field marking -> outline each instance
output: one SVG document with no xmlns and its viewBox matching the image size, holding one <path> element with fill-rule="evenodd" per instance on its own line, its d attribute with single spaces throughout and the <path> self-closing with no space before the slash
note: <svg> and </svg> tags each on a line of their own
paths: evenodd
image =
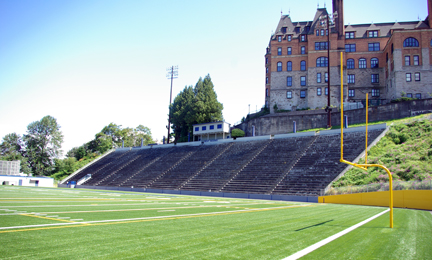
<svg viewBox="0 0 432 260">
<path fill-rule="evenodd" d="M 284 260 L 294 260 L 302 257 L 319 248 L 342 236 L 369 222 L 378 217 L 390 211 L 390 209 L 388 209 L 384 211 L 361 222 L 342 231 L 325 239 L 318 242 L 290 256 L 283 259 Z"/>
<path fill-rule="evenodd" d="M 36 215 L 28 214 L 21 214 L 19 215 L 25 216 L 37 218 L 52 220 L 61 221 L 69 223 L 75 223 L 75 222 L 68 220 L 63 219 L 59 219 L 47 216 L 47 217 L 40 216 Z"/>
<path fill-rule="evenodd" d="M 280 207 L 268 208 L 252 209 L 246 210 L 228 211 L 222 212 L 200 213 L 178 215 L 164 216 L 148 217 L 138 218 L 124 219 L 104 220 L 77 222 L 67 221 L 70 223 L 62 223 L 44 224 L 34 225 L 20 226 L 4 227 L 0 227 L 0 233 L 7 233 L 28 231 L 53 229 L 62 228 L 91 226 L 102 225 L 117 224 L 121 224 L 143 222 L 165 220 L 183 219 L 187 218 L 202 217 L 215 216 L 237 214 L 245 213 L 258 212 L 272 210 L 288 209 L 292 208 L 305 207 L 309 207 L 313 205 L 307 204 L 305 205 L 300 205 Z M 56 220 L 60 221 L 57 219 L 53 219 Z"/>
</svg>

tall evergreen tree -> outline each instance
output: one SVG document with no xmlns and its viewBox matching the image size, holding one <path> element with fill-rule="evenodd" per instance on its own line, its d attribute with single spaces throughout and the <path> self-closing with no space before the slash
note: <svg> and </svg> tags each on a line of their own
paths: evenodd
<svg viewBox="0 0 432 260">
<path fill-rule="evenodd" d="M 200 78 L 193 89 L 192 86 L 186 87 L 176 97 L 173 103 L 170 107 L 170 112 L 172 127 L 176 142 L 184 142 L 188 140 L 188 133 L 192 133 L 192 129 L 194 124 L 213 122 L 223 120 L 222 109 L 223 111 L 223 106 L 217 99 L 217 95 L 214 89 L 214 87 L 209 74 L 204 79 Z"/>
</svg>

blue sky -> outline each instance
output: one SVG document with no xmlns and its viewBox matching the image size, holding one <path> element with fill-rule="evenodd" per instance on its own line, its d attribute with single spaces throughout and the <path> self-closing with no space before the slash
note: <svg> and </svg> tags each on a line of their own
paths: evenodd
<svg viewBox="0 0 432 260">
<path fill-rule="evenodd" d="M 141 124 L 149 127 L 155 139 L 161 140 L 166 132 L 170 82 L 166 77 L 166 69 L 172 65 L 179 65 L 179 78 L 174 80 L 173 98 L 187 85 L 194 85 L 199 78 L 210 74 L 219 100 L 224 106 L 223 114 L 226 122 L 233 124 L 237 122 L 251 110 L 259 109 L 264 103 L 264 86 L 265 78 L 264 55 L 271 33 L 276 28 L 281 13 L 290 14 L 293 21 L 313 20 L 318 2 L 322 8 L 325 1 L 308 0 L 298 1 L 269 0 L 265 1 L 156 1 L 38 0 L 0 0 L 0 138 L 11 132 L 25 134 L 27 125 L 49 114 L 56 118 L 64 135 L 63 151 L 67 151 L 93 139 L 95 134 L 111 122 L 127 127 L 135 127 Z M 377 1 L 365 0 L 361 1 L 344 1 L 345 24 L 372 23 L 402 21 L 414 21 L 427 18 L 427 0 L 395 1 L 385 0 Z M 327 0 L 327 8 L 331 11 L 331 1 Z"/>
</svg>

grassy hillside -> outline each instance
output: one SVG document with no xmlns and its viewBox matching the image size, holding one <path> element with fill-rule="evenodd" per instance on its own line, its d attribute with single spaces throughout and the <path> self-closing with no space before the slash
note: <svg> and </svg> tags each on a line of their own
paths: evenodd
<svg viewBox="0 0 432 260">
<path fill-rule="evenodd" d="M 405 181 L 418 180 L 428 180 L 432 179 L 432 121 L 430 115 L 395 121 L 389 131 L 368 153 L 368 163 L 375 164 L 381 164 L 387 167 L 392 173 L 393 180 L 401 180 Z M 367 172 L 356 168 L 352 168 L 341 178 L 333 184 L 333 187 L 349 186 L 354 185 L 362 185 L 371 183 L 388 182 L 388 176 L 386 172 L 379 168 L 369 168 Z M 365 162 L 364 158 L 359 161 L 360 164 Z"/>
</svg>

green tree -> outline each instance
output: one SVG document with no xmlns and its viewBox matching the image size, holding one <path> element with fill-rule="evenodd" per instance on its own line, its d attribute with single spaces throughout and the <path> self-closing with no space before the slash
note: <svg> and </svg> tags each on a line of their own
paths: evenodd
<svg viewBox="0 0 432 260">
<path fill-rule="evenodd" d="M 25 155 L 25 145 L 20 135 L 15 133 L 11 133 L 4 136 L 0 145 L 0 160 L 9 161 L 13 161 L 20 160 L 20 171 L 23 173 L 28 174 L 31 172 L 28 166 L 28 161 Z"/>
<path fill-rule="evenodd" d="M 61 155 L 61 145 L 63 141 L 63 136 L 56 119 L 48 115 L 44 117 L 39 121 L 36 121 L 28 125 L 27 130 L 27 134 L 23 137 L 26 147 L 26 153 L 32 172 L 37 175 L 50 175 L 53 169 L 54 159 Z"/>
<path fill-rule="evenodd" d="M 194 124 L 213 122 L 223 120 L 222 109 L 223 111 L 223 106 L 217 99 L 217 95 L 214 89 L 214 87 L 209 74 L 204 79 L 200 78 L 194 88 L 186 86 L 176 97 L 173 103 L 170 107 L 170 114 L 173 132 L 175 137 L 175 142 L 185 142 L 188 138 L 188 133 L 192 133 L 192 129 Z"/>
<path fill-rule="evenodd" d="M 232 130 L 231 135 L 232 138 L 243 137 L 245 136 L 245 132 L 243 130 L 235 128 L 235 129 Z"/>
</svg>

